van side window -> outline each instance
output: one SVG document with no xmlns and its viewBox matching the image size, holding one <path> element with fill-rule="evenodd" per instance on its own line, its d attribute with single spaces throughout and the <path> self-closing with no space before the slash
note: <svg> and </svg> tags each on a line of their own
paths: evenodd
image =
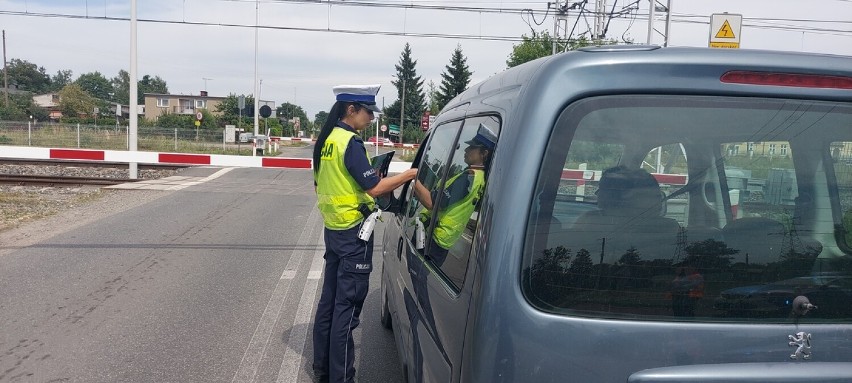
<svg viewBox="0 0 852 383">
<path fill-rule="evenodd" d="M 852 175 L 852 147 L 847 140 L 851 113 L 832 104 L 770 99 L 719 99 L 660 96 L 608 96 L 582 100 L 565 109 L 554 128 L 538 177 L 527 226 L 523 278 L 524 292 L 530 303 L 542 310 L 573 315 L 664 318 L 668 320 L 700 320 L 785 322 L 791 314 L 790 302 L 799 295 L 809 296 L 822 311 L 810 314 L 812 319 L 852 318 L 852 290 L 839 285 L 849 280 L 852 248 Z"/>
<path fill-rule="evenodd" d="M 452 149 L 447 161 L 441 168 L 445 173 L 437 172 L 444 181 L 429 188 L 428 183 L 419 181 L 421 177 L 428 180 L 434 171 L 434 164 L 423 168 L 414 187 L 415 198 L 420 208 L 415 217 L 410 217 L 424 225 L 426 234 L 421 253 L 425 255 L 425 259 L 448 282 L 458 290 L 463 284 L 470 254 L 473 233 L 476 228 L 480 203 L 484 195 L 489 163 L 495 149 L 499 132 L 499 120 L 495 117 L 475 117 L 466 119 L 456 144 L 447 147 Z M 441 152 L 432 140 L 427 155 L 432 151 Z"/>
</svg>

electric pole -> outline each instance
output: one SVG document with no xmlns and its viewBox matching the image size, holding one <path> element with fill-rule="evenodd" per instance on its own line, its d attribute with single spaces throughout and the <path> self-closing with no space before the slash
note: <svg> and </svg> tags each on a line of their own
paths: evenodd
<svg viewBox="0 0 852 383">
<path fill-rule="evenodd" d="M 604 29 L 606 28 L 607 12 L 607 4 L 606 0 L 595 0 L 595 16 L 594 35 L 593 40 L 602 40 L 604 37 Z"/>
<path fill-rule="evenodd" d="M 554 24 L 552 47 L 552 54 L 556 54 L 557 50 L 557 42 L 561 37 L 567 41 L 567 25 L 568 19 L 567 4 L 563 4 L 561 0 L 557 0 L 554 4 L 555 9 Z"/>
<path fill-rule="evenodd" d="M 673 0 L 667 0 L 667 5 L 663 6 L 658 0 L 650 0 L 649 13 L 649 20 L 647 38 L 646 44 L 652 45 L 655 32 L 663 37 L 663 42 L 662 46 L 668 46 L 670 36 L 671 16 L 671 9 Z M 658 14 L 664 14 L 665 20 L 664 32 L 662 33 L 655 28 L 655 23 L 658 17 Z"/>
<path fill-rule="evenodd" d="M 4 72 L 4 87 L 5 107 L 8 108 L 9 101 L 8 100 L 8 83 L 7 68 L 6 49 L 6 45 L 5 30 L 2 31 L 3 47 Z"/>
<path fill-rule="evenodd" d="M 405 78 L 403 78 L 402 89 L 401 106 L 400 111 L 400 115 L 399 138 L 399 143 L 402 143 L 403 137 L 404 111 L 405 100 L 406 90 L 406 85 Z"/>
</svg>

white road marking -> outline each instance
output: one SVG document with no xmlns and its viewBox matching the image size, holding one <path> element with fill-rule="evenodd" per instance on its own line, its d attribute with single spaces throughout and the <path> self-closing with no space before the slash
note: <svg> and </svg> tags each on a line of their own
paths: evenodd
<svg viewBox="0 0 852 383">
<path fill-rule="evenodd" d="M 314 256 L 303 293 L 291 329 L 303 328 L 299 331 L 291 330 L 287 343 L 287 349 L 278 373 L 277 383 L 297 383 L 300 373 L 300 368 L 304 363 L 306 358 L 304 354 L 308 333 L 312 328 L 311 324 L 317 295 L 319 288 L 319 277 L 322 273 L 323 267 L 324 242 L 321 234 Z"/>
<path fill-rule="evenodd" d="M 296 270 L 307 251 L 294 251 L 287 263 L 284 271 L 272 294 L 246 350 L 239 366 L 232 380 L 235 383 L 248 383 L 254 381 L 259 366 L 264 356 L 282 307 L 284 306 L 284 299 L 288 294 L 293 278 L 287 278 L 288 271 Z M 311 209 L 311 213 L 297 243 L 305 243 L 314 237 L 314 231 L 317 226 L 317 209 Z"/>
</svg>

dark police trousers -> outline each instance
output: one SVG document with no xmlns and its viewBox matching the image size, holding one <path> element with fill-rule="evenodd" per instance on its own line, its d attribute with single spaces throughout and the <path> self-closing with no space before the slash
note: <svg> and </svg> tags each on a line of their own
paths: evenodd
<svg viewBox="0 0 852 383">
<path fill-rule="evenodd" d="M 359 316 L 369 289 L 369 277 L 372 270 L 373 237 L 367 242 L 358 239 L 357 235 L 360 224 L 351 229 L 343 230 L 324 230 L 326 249 L 324 256 L 325 262 L 322 290 L 316 313 L 313 332 L 314 355 L 313 368 L 315 376 L 321 381 L 338 382 L 353 382 L 355 373 L 354 362 L 354 344 L 352 332 L 360 323 Z"/>
</svg>

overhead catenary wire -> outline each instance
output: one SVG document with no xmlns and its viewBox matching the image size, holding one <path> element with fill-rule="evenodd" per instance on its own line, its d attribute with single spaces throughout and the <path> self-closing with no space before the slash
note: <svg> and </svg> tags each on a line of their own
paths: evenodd
<svg viewBox="0 0 852 383">
<path fill-rule="evenodd" d="M 198 22 L 173 20 L 145 19 L 139 18 L 138 22 L 143 23 L 200 26 L 210 26 L 244 28 L 252 29 L 256 28 L 268 30 L 281 30 L 315 32 L 327 32 L 370 35 L 403 36 L 415 37 L 461 39 L 476 40 L 505 41 L 522 41 L 523 37 L 515 36 L 481 35 L 426 33 L 370 30 L 356 30 L 344 29 L 292 27 L 264 25 L 244 24 L 213 22 Z M 0 15 L 5 15 L 52 18 L 61 18 L 95 20 L 112 21 L 128 21 L 128 18 L 116 17 L 93 17 L 81 15 L 25 12 L 5 11 L 0 11 Z"/>
<path fill-rule="evenodd" d="M 419 4 L 388 1 L 382 2 L 337 0 L 215 0 L 223 2 L 248 3 L 294 4 L 334 6 L 375 7 L 460 12 L 516 14 L 531 17 L 536 25 L 542 25 L 535 18 L 536 13 L 547 18 L 550 9 L 536 10 L 528 7 L 522 8 L 430 5 L 419 2 Z M 199 21 L 156 19 L 138 19 L 143 23 L 178 24 L 197 26 L 211 26 L 316 32 L 326 32 L 350 34 L 397 36 L 450 39 L 523 42 L 523 37 L 513 36 L 410 32 L 371 30 L 339 29 L 333 28 L 329 25 L 323 28 L 294 27 Z M 747 28 L 794 31 L 807 33 L 846 36 L 852 35 L 852 20 L 820 20 L 800 18 L 774 18 L 744 17 L 742 27 Z M 116 17 L 72 14 L 64 13 L 48 13 L 30 12 L 26 8 L 25 11 L 0 10 L 0 15 L 54 18 L 84 19 L 114 21 L 129 21 L 124 17 Z M 635 20 L 648 20 L 648 13 L 639 13 L 636 1 L 619 10 L 603 11 L 608 23 L 614 18 L 629 16 L 629 24 L 625 33 L 628 33 Z M 709 25 L 709 16 L 701 15 L 672 13 L 672 23 Z M 850 25 L 850 28 L 834 27 L 816 27 L 807 25 L 781 24 L 786 22 L 795 23 L 814 23 L 822 25 Z M 584 17 L 600 14 L 592 10 L 586 10 L 584 5 L 580 13 Z M 507 4 L 542 3 L 516 1 Z M 567 36 L 569 41 L 573 40 L 573 36 Z M 527 20 L 527 25 L 533 27 Z M 469 2 L 455 2 L 457 4 Z"/>
</svg>

